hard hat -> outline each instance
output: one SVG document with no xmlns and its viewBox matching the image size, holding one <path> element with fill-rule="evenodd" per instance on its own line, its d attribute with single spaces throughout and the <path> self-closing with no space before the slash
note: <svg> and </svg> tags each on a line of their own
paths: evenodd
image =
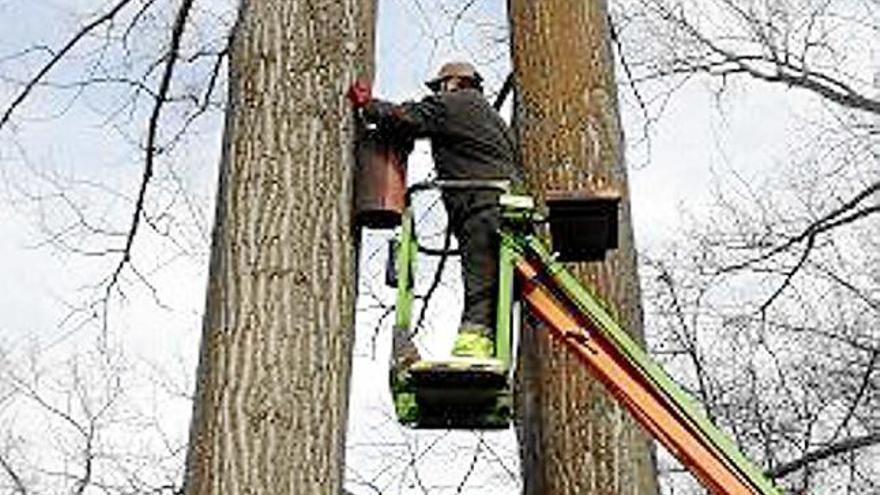
<svg viewBox="0 0 880 495">
<path fill-rule="evenodd" d="M 436 91 L 440 88 L 441 83 L 445 80 L 452 77 L 457 77 L 470 79 L 477 83 L 482 82 L 482 76 L 478 73 L 473 65 L 467 62 L 450 62 L 444 64 L 440 69 L 437 76 L 425 83 L 431 90 Z"/>
</svg>

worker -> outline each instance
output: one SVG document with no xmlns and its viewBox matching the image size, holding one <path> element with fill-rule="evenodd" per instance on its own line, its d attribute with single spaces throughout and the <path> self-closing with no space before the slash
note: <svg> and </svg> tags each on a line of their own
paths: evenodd
<svg viewBox="0 0 880 495">
<path fill-rule="evenodd" d="M 349 90 L 348 98 L 367 120 L 385 128 L 404 139 L 430 138 L 437 177 L 442 180 L 508 180 L 517 184 L 521 177 L 514 140 L 510 129 L 482 94 L 482 78 L 471 63 L 451 62 L 443 65 L 436 77 L 425 83 L 433 93 L 420 101 L 397 104 L 373 98 L 370 84 L 362 80 L 355 82 Z M 442 197 L 449 219 L 449 225 L 459 244 L 464 288 L 464 307 L 457 337 L 452 352 L 455 357 L 493 358 L 498 268 L 500 207 L 497 200 L 502 191 L 485 188 L 443 190 Z"/>
</svg>

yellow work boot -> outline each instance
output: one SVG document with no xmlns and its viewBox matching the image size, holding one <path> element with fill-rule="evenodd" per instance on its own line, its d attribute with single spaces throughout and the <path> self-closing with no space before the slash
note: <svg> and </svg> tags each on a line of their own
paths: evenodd
<svg viewBox="0 0 880 495">
<path fill-rule="evenodd" d="M 463 326 L 459 333 L 452 350 L 452 355 L 458 357 L 465 357 L 483 359 L 490 359 L 494 358 L 494 342 L 485 335 L 484 327 L 476 325 L 472 329 L 467 326 Z"/>
</svg>

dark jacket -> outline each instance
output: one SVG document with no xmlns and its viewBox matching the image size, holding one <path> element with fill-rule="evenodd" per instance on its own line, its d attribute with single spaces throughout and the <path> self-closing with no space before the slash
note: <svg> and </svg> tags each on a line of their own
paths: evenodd
<svg viewBox="0 0 880 495">
<path fill-rule="evenodd" d="M 439 179 L 509 179 L 520 183 L 521 177 L 513 136 L 507 125 L 479 91 L 471 88 L 431 95 L 418 102 L 406 102 L 399 105 L 380 100 L 372 100 L 365 108 L 364 114 L 367 119 L 387 128 L 391 132 L 405 139 L 430 138 L 436 171 Z"/>
</svg>

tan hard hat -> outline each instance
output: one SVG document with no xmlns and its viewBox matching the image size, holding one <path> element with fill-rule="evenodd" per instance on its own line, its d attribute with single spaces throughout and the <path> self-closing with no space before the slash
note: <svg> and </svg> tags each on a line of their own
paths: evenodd
<svg viewBox="0 0 880 495">
<path fill-rule="evenodd" d="M 482 76 L 478 73 L 473 65 L 467 62 L 450 62 L 444 64 L 440 69 L 437 76 L 425 83 L 429 88 L 435 91 L 438 90 L 442 82 L 447 79 L 453 77 L 467 78 L 473 80 L 478 83 L 482 81 Z"/>
</svg>

